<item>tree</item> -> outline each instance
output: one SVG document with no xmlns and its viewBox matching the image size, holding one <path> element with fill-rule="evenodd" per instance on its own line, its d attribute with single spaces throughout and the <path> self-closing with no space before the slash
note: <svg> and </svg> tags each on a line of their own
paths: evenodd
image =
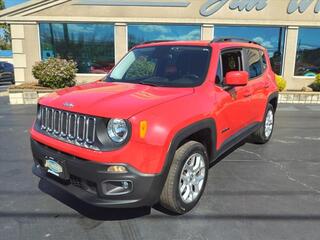
<svg viewBox="0 0 320 240">
<path fill-rule="evenodd" d="M 0 49 L 3 50 L 10 50 L 11 48 L 11 39 L 10 26 L 8 24 L 4 23 L 0 23 L 0 28 L 3 32 L 3 33 L 0 37 Z M 5 9 L 5 5 L 4 0 L 0 0 L 0 10 L 1 10 Z"/>
<path fill-rule="evenodd" d="M 0 0 L 0 10 L 1 10 L 5 9 L 5 5 L 4 0 Z"/>
</svg>

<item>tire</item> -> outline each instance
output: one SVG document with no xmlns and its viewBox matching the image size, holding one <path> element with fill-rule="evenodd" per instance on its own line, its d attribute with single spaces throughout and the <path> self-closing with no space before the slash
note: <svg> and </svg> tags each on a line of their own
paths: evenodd
<svg viewBox="0 0 320 240">
<path fill-rule="evenodd" d="M 15 83 L 15 79 L 13 75 L 11 83 L 14 85 Z"/>
<path fill-rule="evenodd" d="M 202 195 L 207 181 L 209 165 L 208 155 L 205 147 L 197 141 L 189 141 L 180 147 L 176 152 L 167 177 L 164 187 L 160 196 L 160 204 L 169 211 L 175 214 L 184 214 L 194 208 Z M 188 194 L 188 191 L 193 193 L 195 194 Z M 196 170 L 192 170 L 190 169 L 198 169 Z"/>
<path fill-rule="evenodd" d="M 271 139 L 274 127 L 274 109 L 272 105 L 270 104 L 268 104 L 263 123 L 259 129 L 251 135 L 250 140 L 252 140 L 253 143 L 261 144 L 265 144 L 266 143 Z M 271 120 L 270 118 L 271 116 Z"/>
</svg>

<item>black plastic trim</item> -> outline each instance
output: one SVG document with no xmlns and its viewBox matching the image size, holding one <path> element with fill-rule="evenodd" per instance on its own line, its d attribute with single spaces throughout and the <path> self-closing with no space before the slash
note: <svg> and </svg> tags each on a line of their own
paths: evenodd
<svg viewBox="0 0 320 240">
<path fill-rule="evenodd" d="M 257 122 L 256 122 L 242 129 L 223 142 L 223 143 L 217 152 L 217 155 L 215 156 L 215 160 L 217 159 L 226 152 L 239 143 L 249 136 L 258 129 L 261 125 L 261 123 Z"/>
<path fill-rule="evenodd" d="M 162 187 L 162 180 L 163 176 L 160 174 L 145 174 L 141 173 L 129 165 L 123 164 L 128 169 L 127 173 L 118 174 L 114 173 L 108 173 L 107 168 L 113 164 L 106 164 L 90 161 L 75 157 L 48 147 L 32 139 L 31 140 L 31 146 L 34 159 L 33 173 L 37 176 L 53 184 L 59 188 L 90 204 L 102 207 L 122 207 L 126 208 L 148 206 L 152 206 L 158 202 Z M 92 193 L 92 191 L 87 191 L 79 187 L 72 185 L 70 181 L 60 179 L 46 172 L 46 170 L 43 166 L 43 160 L 45 157 L 57 160 L 62 160 L 65 162 L 67 171 L 67 176 L 75 176 L 84 181 L 89 181 L 96 184 L 96 193 Z M 107 195 L 102 185 L 105 181 L 129 181 L 133 183 L 132 191 L 126 194 L 118 195 Z"/>
<path fill-rule="evenodd" d="M 279 103 L 278 102 L 279 92 L 277 91 L 278 92 L 274 92 L 269 95 L 267 105 L 265 111 L 266 113 L 268 106 L 268 105 L 272 100 L 276 99 L 276 103 Z M 278 104 L 276 104 L 276 107 L 274 108 L 274 112 L 276 112 Z"/>
</svg>

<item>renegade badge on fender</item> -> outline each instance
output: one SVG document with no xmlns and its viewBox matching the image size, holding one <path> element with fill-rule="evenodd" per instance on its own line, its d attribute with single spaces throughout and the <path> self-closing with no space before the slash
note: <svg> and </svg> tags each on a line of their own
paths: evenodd
<svg viewBox="0 0 320 240">
<path fill-rule="evenodd" d="M 31 145 L 35 163 L 33 169 L 34 174 L 48 181 L 62 189 L 91 204 L 102 207 L 128 207 L 151 206 L 157 203 L 171 211 L 180 214 L 188 212 L 198 203 L 207 183 L 209 165 L 237 143 L 249 137 L 256 143 L 266 143 L 272 136 L 278 94 L 267 51 L 256 42 L 227 38 L 221 38 L 210 41 L 174 41 L 145 43 L 133 48 L 108 75 L 104 80 L 58 91 L 39 100 L 37 117 L 31 132 Z"/>
</svg>

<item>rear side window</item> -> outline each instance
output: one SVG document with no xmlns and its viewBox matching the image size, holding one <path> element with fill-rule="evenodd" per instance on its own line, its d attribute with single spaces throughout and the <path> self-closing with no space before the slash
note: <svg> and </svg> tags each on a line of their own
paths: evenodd
<svg viewBox="0 0 320 240">
<path fill-rule="evenodd" d="M 257 49 L 244 49 L 245 55 L 246 53 L 247 65 L 247 70 L 249 74 L 249 78 L 252 79 L 261 76 L 266 68 L 266 60 L 264 55 L 263 52 Z"/>
</svg>

